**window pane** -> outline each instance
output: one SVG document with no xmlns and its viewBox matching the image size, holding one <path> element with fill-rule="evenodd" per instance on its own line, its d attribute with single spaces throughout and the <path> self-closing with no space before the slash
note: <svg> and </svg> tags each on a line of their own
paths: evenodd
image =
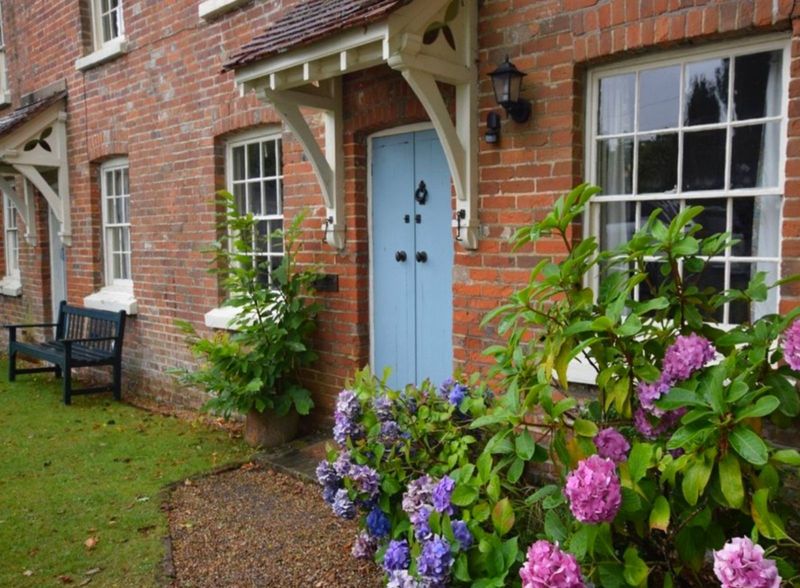
<svg viewBox="0 0 800 588">
<path fill-rule="evenodd" d="M 697 232 L 696 237 L 699 239 L 706 238 L 714 234 L 723 233 L 727 231 L 727 213 L 728 199 L 723 198 L 713 199 L 687 202 L 687 205 L 699 205 L 704 207 L 703 212 L 695 218 L 695 223 L 701 225 L 702 229 Z"/>
<path fill-rule="evenodd" d="M 756 302 L 754 305 L 754 312 L 756 319 L 768 314 L 772 314 L 778 312 L 778 290 L 774 288 L 768 291 L 767 299 L 763 302 Z M 755 264 L 755 272 L 766 272 L 765 284 L 769 285 L 774 284 L 778 279 L 778 264 L 774 262 L 759 262 Z"/>
<path fill-rule="evenodd" d="M 277 185 L 275 181 L 266 181 L 264 184 L 264 189 L 266 204 L 266 215 L 276 215 L 280 213 L 278 203 Z"/>
<path fill-rule="evenodd" d="M 109 1 L 110 0 L 101 0 L 101 10 L 104 14 L 110 10 Z"/>
<path fill-rule="evenodd" d="M 276 231 L 282 230 L 283 226 L 282 220 L 271 220 L 270 223 L 270 230 L 272 235 L 271 242 L 271 251 L 274 253 L 278 252 L 279 253 L 283 252 L 283 239 L 282 235 L 275 235 Z"/>
<path fill-rule="evenodd" d="M 688 125 L 709 124 L 727 121 L 729 73 L 729 59 L 715 59 L 686 65 L 686 77 L 684 122 Z"/>
<path fill-rule="evenodd" d="M 268 221 L 257 221 L 255 228 L 255 249 L 259 252 L 269 252 L 270 230 Z"/>
<path fill-rule="evenodd" d="M 731 188 L 773 187 L 778 185 L 778 172 L 780 123 L 776 122 L 764 124 L 732 128 L 731 183 Z"/>
<path fill-rule="evenodd" d="M 112 224 L 116 222 L 116 198 L 106 198 L 106 222 Z"/>
<path fill-rule="evenodd" d="M 640 203 L 640 226 L 644 226 L 653 212 L 660 209 L 659 219 L 668 224 L 681 210 L 681 204 L 679 200 L 669 199 L 671 200 L 645 200 Z"/>
<path fill-rule="evenodd" d="M 687 191 L 720 189 L 724 188 L 725 154 L 725 129 L 685 133 L 684 138 L 683 167 L 683 190 Z"/>
<path fill-rule="evenodd" d="M 129 181 L 129 168 L 124 168 L 121 170 L 122 174 L 122 193 L 126 195 L 130 194 Z"/>
<path fill-rule="evenodd" d="M 264 157 L 263 170 L 263 177 L 269 177 L 277 175 L 277 168 L 276 145 L 275 141 L 263 142 Z"/>
<path fill-rule="evenodd" d="M 260 162 L 260 143 L 253 143 L 248 145 L 247 146 L 247 175 L 248 179 L 261 177 Z"/>
<path fill-rule="evenodd" d="M 725 263 L 711 263 L 707 264 L 703 272 L 697 275 L 697 280 L 694 284 L 702 291 L 707 288 L 712 288 L 716 291 L 722 290 L 725 284 L 724 277 L 724 273 Z M 724 319 L 724 310 L 721 306 L 711 318 L 717 322 L 722 323 Z"/>
<path fill-rule="evenodd" d="M 258 263 L 256 280 L 260 285 L 265 286 L 270 286 L 270 270 L 271 260 L 267 257 L 262 256 L 256 258 Z"/>
<path fill-rule="evenodd" d="M 781 111 L 782 77 L 782 51 L 772 51 L 743 56 L 735 57 L 734 101 L 735 105 L 735 119 L 741 120 L 771 116 L 778 116 Z"/>
<path fill-rule="evenodd" d="M 645 271 L 649 277 L 639 285 L 639 301 L 645 301 L 654 298 L 660 285 L 666 280 L 663 271 L 666 271 L 667 264 L 656 261 L 645 263 Z"/>
<path fill-rule="evenodd" d="M 637 194 L 652 193 L 675 192 L 677 187 L 678 135 L 673 133 L 661 135 L 648 135 L 640 136 L 638 146 L 639 150 L 638 157 L 638 183 Z"/>
<path fill-rule="evenodd" d="M 126 196 L 122 199 L 123 221 L 125 223 L 130 223 L 130 208 L 129 210 L 130 202 L 130 198 Z"/>
<path fill-rule="evenodd" d="M 114 171 L 114 188 L 113 195 L 119 195 L 123 194 L 123 185 L 122 172 L 121 168 Z"/>
<path fill-rule="evenodd" d="M 764 196 L 755 198 L 752 229 L 753 255 L 760 257 L 779 257 L 779 251 L 781 230 L 780 226 L 781 196 L 774 195 L 772 196 Z"/>
<path fill-rule="evenodd" d="M 110 40 L 114 38 L 112 33 L 111 16 L 110 14 L 105 14 L 102 18 L 102 32 L 103 36 L 102 40 L 105 42 Z"/>
<path fill-rule="evenodd" d="M 601 79 L 599 85 L 598 130 L 600 135 L 630 132 L 634 129 L 635 74 L 625 74 L 627 75 L 614 76 Z"/>
<path fill-rule="evenodd" d="M 607 250 L 612 249 L 628 241 L 633 235 L 635 231 L 636 205 L 632 202 L 612 202 L 610 203 L 603 203 L 601 207 L 600 230 L 600 246 L 602 250 Z"/>
<path fill-rule="evenodd" d="M 232 148 L 232 176 L 233 174 L 232 180 L 236 181 L 245 179 L 245 156 L 244 152 L 245 150 L 244 146 L 240 146 Z"/>
<path fill-rule="evenodd" d="M 678 123 L 680 76 L 680 66 L 675 66 L 643 71 L 640 73 L 639 108 L 639 131 L 645 131 L 676 127 Z"/>
<path fill-rule="evenodd" d="M 597 171 L 598 185 L 602 188 L 605 195 L 632 194 L 633 140 L 633 138 L 618 138 L 598 141 L 598 167 Z"/>
<path fill-rule="evenodd" d="M 115 209 L 116 215 L 114 221 L 116 223 L 123 223 L 127 222 L 125 215 L 125 207 L 127 198 L 121 197 L 115 199 Z"/>
<path fill-rule="evenodd" d="M 246 198 L 245 199 L 246 185 L 244 184 L 233 184 L 233 191 L 234 199 L 237 211 L 240 215 L 244 215 L 247 213 Z"/>
<path fill-rule="evenodd" d="M 252 212 L 254 215 L 259 216 L 263 214 L 263 211 L 261 203 L 261 182 L 255 182 L 247 184 L 248 196 L 248 201 L 249 207 L 248 212 Z"/>
<path fill-rule="evenodd" d="M 733 289 L 742 290 L 746 289 L 752 275 L 753 265 L 749 263 L 731 263 L 730 272 L 730 287 Z M 750 321 L 751 319 L 749 306 L 746 302 L 740 301 L 732 301 L 730 305 L 728 322 L 737 324 Z"/>
</svg>

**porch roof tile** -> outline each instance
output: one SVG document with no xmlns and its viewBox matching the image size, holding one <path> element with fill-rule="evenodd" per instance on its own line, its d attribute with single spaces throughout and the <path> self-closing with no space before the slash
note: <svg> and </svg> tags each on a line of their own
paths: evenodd
<svg viewBox="0 0 800 588">
<path fill-rule="evenodd" d="M 67 93 L 62 91 L 21 107 L 13 111 L 0 119 L 0 136 L 5 135 L 32 119 L 35 116 L 60 100 L 66 98 Z"/>
<path fill-rule="evenodd" d="M 224 65 L 224 69 L 231 70 L 288 50 L 312 43 L 342 31 L 369 24 L 380 19 L 411 0 L 305 0 L 292 6 L 261 33 L 234 53 Z"/>
</svg>

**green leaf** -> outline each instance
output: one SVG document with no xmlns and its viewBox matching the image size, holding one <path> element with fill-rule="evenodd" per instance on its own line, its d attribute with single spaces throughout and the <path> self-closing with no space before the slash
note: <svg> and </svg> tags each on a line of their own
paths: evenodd
<svg viewBox="0 0 800 588">
<path fill-rule="evenodd" d="M 760 397 L 757 402 L 753 404 L 735 412 L 735 422 L 738 422 L 747 418 L 758 418 L 766 416 L 772 413 L 780 406 L 780 402 L 778 398 L 771 395 Z"/>
<path fill-rule="evenodd" d="M 678 388 L 673 388 L 664 396 L 654 403 L 661 409 L 668 410 L 685 407 L 709 407 L 708 402 L 695 391 Z"/>
<path fill-rule="evenodd" d="M 515 484 L 520 478 L 524 470 L 524 466 L 525 462 L 521 459 L 517 457 L 513 461 L 511 465 L 508 470 L 507 475 L 508 480 L 511 484 Z"/>
<path fill-rule="evenodd" d="M 756 466 L 766 465 L 768 457 L 768 450 L 766 445 L 762 439 L 751 429 L 743 425 L 737 425 L 732 431 L 729 438 L 730 444 L 739 455 L 747 461 Z"/>
<path fill-rule="evenodd" d="M 544 529 L 545 533 L 550 540 L 559 542 L 563 542 L 567 536 L 567 530 L 556 510 L 550 510 L 545 513 Z"/>
<path fill-rule="evenodd" d="M 489 518 L 491 511 L 488 502 L 478 502 L 472 509 L 472 515 L 475 520 L 479 522 L 483 522 Z"/>
<path fill-rule="evenodd" d="M 581 436 L 593 438 L 598 432 L 598 426 L 593 422 L 588 420 L 582 419 L 576 419 L 573 425 L 575 433 Z"/>
<path fill-rule="evenodd" d="M 602 563 L 598 565 L 598 572 L 601 584 L 605 588 L 623 588 L 627 585 L 624 579 L 624 569 L 621 564 L 611 563 Z"/>
<path fill-rule="evenodd" d="M 525 504 L 529 506 L 541 500 L 546 497 L 560 492 L 560 487 L 554 484 L 544 486 L 525 499 Z"/>
<path fill-rule="evenodd" d="M 632 546 L 627 548 L 624 554 L 624 565 L 623 576 L 626 582 L 631 586 L 637 587 L 645 583 L 649 574 L 649 568 L 639 555 L 635 547 Z"/>
<path fill-rule="evenodd" d="M 466 583 L 470 583 L 471 579 L 469 572 L 468 557 L 466 553 L 461 553 L 456 560 L 454 567 L 454 576 L 459 580 Z"/>
<path fill-rule="evenodd" d="M 513 527 L 515 520 L 514 510 L 508 498 L 503 498 L 493 508 L 491 517 L 494 528 L 501 536 L 509 532 Z"/>
<path fill-rule="evenodd" d="M 653 452 L 653 445 L 648 443 L 634 443 L 628 458 L 628 467 L 631 479 L 635 483 L 639 482 L 645 475 L 651 461 Z"/>
<path fill-rule="evenodd" d="M 763 488 L 755 492 L 752 499 L 751 510 L 751 514 L 759 532 L 766 537 L 774 540 L 783 539 L 787 537 L 783 524 L 779 517 L 768 510 L 768 501 L 769 489 Z"/>
<path fill-rule="evenodd" d="M 743 505 L 744 497 L 744 490 L 741 469 L 738 458 L 733 453 L 729 452 L 719 461 L 718 467 L 721 489 L 724 496 L 730 506 L 737 509 Z"/>
<path fill-rule="evenodd" d="M 689 466 L 685 472 L 682 482 L 682 489 L 684 497 L 688 503 L 692 506 L 696 505 L 700 496 L 707 485 L 712 472 L 713 463 L 708 458 L 708 452 L 696 458 Z"/>
<path fill-rule="evenodd" d="M 780 412 L 789 417 L 794 417 L 800 414 L 800 400 L 798 397 L 798 393 L 794 385 L 784 376 L 777 372 L 768 372 L 764 379 L 764 382 L 780 400 Z"/>
<path fill-rule="evenodd" d="M 486 490 L 487 494 L 489 498 L 495 501 L 499 499 L 501 487 L 500 479 L 497 474 L 492 474 L 487 485 Z"/>
<path fill-rule="evenodd" d="M 771 457 L 773 460 L 778 462 L 793 466 L 800 466 L 800 452 L 793 449 L 786 449 L 782 450 L 779 450 L 773 453 Z"/>
<path fill-rule="evenodd" d="M 517 456 L 522 460 L 527 461 L 533 457 L 536 449 L 536 445 L 530 433 L 527 429 L 523 429 L 517 436 L 515 442 L 515 448 Z"/>
<path fill-rule="evenodd" d="M 505 568 L 508 569 L 515 563 L 519 552 L 518 541 L 518 537 L 515 536 L 507 540 L 503 543 L 502 550 L 505 562 Z"/>
<path fill-rule="evenodd" d="M 662 495 L 658 495 L 655 500 L 649 518 L 649 525 L 651 529 L 658 529 L 664 532 L 666 532 L 668 528 L 670 519 L 670 506 L 668 500 Z"/>
<path fill-rule="evenodd" d="M 488 480 L 490 475 L 493 461 L 490 453 L 484 451 L 478 459 L 476 463 L 478 474 L 478 480 L 481 484 L 485 484 Z"/>
<path fill-rule="evenodd" d="M 466 507 L 473 503 L 478 498 L 478 489 L 472 486 L 458 484 L 453 493 L 451 499 L 452 503 L 461 507 Z"/>
</svg>

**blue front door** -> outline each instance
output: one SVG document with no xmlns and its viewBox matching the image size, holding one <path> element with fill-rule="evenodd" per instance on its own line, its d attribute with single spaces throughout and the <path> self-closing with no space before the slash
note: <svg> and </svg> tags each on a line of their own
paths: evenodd
<svg viewBox="0 0 800 588">
<path fill-rule="evenodd" d="M 373 371 L 380 376 L 386 366 L 391 367 L 390 386 L 397 388 L 410 383 L 418 384 L 428 377 L 436 384 L 450 376 L 452 369 L 452 269 L 454 252 L 451 225 L 451 182 L 446 158 L 433 130 L 374 138 L 372 145 L 372 214 Z"/>
</svg>

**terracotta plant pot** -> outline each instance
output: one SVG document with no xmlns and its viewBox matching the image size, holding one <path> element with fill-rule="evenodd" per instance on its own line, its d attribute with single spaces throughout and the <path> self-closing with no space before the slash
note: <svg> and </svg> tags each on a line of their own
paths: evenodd
<svg viewBox="0 0 800 588">
<path fill-rule="evenodd" d="M 299 414 L 291 409 L 287 415 L 279 416 L 271 411 L 259 412 L 251 409 L 246 416 L 244 435 L 245 442 L 252 447 L 271 448 L 288 442 L 294 439 L 297 435 L 299 423 Z"/>
</svg>

